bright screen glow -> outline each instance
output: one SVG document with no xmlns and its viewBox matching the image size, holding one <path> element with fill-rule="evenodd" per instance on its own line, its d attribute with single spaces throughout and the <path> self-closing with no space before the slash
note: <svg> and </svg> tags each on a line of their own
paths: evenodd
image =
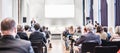
<svg viewBox="0 0 120 53">
<path fill-rule="evenodd" d="M 74 18 L 74 5 L 45 5 L 45 17 L 48 18 Z"/>
</svg>

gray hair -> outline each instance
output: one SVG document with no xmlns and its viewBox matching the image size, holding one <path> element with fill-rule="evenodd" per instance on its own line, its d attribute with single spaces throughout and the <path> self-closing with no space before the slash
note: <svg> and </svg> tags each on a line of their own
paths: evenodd
<svg viewBox="0 0 120 53">
<path fill-rule="evenodd" d="M 92 32 L 93 30 L 93 25 L 92 24 L 88 24 L 87 26 L 86 24 L 86 29 Z"/>
</svg>

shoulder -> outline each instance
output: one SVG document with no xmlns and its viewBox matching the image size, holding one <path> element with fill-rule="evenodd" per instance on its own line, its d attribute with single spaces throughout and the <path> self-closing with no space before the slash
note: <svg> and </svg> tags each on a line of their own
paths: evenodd
<svg viewBox="0 0 120 53">
<path fill-rule="evenodd" d="M 120 35 L 116 34 L 113 34 L 112 37 L 118 37 Z"/>
<path fill-rule="evenodd" d="M 18 39 L 16 40 L 19 44 L 24 45 L 31 45 L 31 42 L 26 40 Z"/>
<path fill-rule="evenodd" d="M 20 34 L 27 35 L 27 33 L 23 32 Z"/>
<path fill-rule="evenodd" d="M 96 35 L 100 35 L 100 33 L 95 33 Z"/>
</svg>

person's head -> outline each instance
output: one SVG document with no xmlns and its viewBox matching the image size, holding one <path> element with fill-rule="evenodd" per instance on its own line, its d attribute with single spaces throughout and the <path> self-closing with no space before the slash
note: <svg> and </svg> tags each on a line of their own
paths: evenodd
<svg viewBox="0 0 120 53">
<path fill-rule="evenodd" d="M 93 25 L 86 25 L 86 28 L 87 32 L 92 32 L 93 30 Z"/>
<path fill-rule="evenodd" d="M 5 18 L 5 19 L 1 21 L 1 31 L 3 35 L 16 35 L 17 32 L 16 28 L 16 24 L 14 20 L 10 18 Z"/>
<path fill-rule="evenodd" d="M 77 32 L 80 33 L 81 33 L 81 27 L 79 27 L 81 26 L 77 27 Z"/>
<path fill-rule="evenodd" d="M 48 30 L 48 27 L 46 27 L 45 30 Z"/>
<path fill-rule="evenodd" d="M 72 30 L 73 30 L 73 26 L 70 26 L 69 29 Z"/>
<path fill-rule="evenodd" d="M 103 29 L 102 26 L 98 26 L 97 29 L 97 33 L 101 33 Z"/>
<path fill-rule="evenodd" d="M 34 26 L 35 30 L 39 30 L 40 29 L 40 25 L 37 23 L 36 22 Z"/>
<path fill-rule="evenodd" d="M 29 30 L 30 28 L 30 26 L 29 25 L 25 25 L 24 27 L 25 31 Z"/>
<path fill-rule="evenodd" d="M 94 22 L 97 24 L 97 21 Z"/>
<path fill-rule="evenodd" d="M 116 34 L 120 35 L 120 26 L 116 26 L 115 31 Z"/>
<path fill-rule="evenodd" d="M 113 27 L 109 27 L 108 31 L 110 34 L 114 34 L 113 29 Z"/>
<path fill-rule="evenodd" d="M 104 32 L 108 32 L 108 28 L 107 27 L 103 27 Z"/>
<path fill-rule="evenodd" d="M 21 25 L 17 25 L 17 32 L 23 32 L 23 27 Z"/>
<path fill-rule="evenodd" d="M 46 27 L 44 26 L 43 25 L 42 30 L 45 31 Z"/>
</svg>

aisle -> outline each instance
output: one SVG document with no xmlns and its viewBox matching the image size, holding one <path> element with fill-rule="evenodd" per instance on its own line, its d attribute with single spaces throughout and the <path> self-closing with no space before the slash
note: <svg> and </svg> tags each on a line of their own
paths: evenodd
<svg viewBox="0 0 120 53">
<path fill-rule="evenodd" d="M 62 40 L 51 40 L 52 44 L 52 48 L 48 48 L 48 53 L 68 53 L 70 52 L 66 51 L 64 46 Z"/>
</svg>

